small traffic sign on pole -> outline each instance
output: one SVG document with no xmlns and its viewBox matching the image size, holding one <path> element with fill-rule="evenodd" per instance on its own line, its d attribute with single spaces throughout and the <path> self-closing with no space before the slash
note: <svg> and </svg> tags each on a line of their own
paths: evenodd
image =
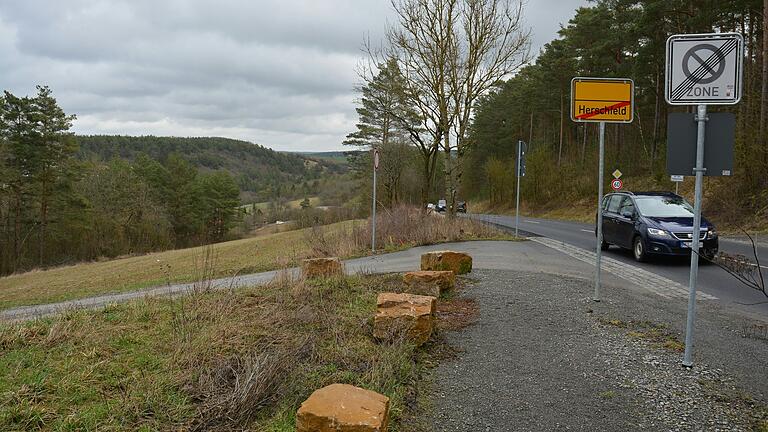
<svg viewBox="0 0 768 432">
<path fill-rule="evenodd" d="M 622 175 L 623 173 L 618 169 L 616 169 L 612 174 L 614 178 L 619 179 Z"/>
<path fill-rule="evenodd" d="M 684 176 L 680 175 L 671 175 L 670 180 L 674 182 L 675 182 L 675 194 L 679 196 L 679 183 L 684 181 Z"/>
<path fill-rule="evenodd" d="M 618 191 L 622 189 L 623 185 L 623 183 L 620 179 L 616 178 L 611 183 L 611 187 L 614 191 Z"/>
</svg>

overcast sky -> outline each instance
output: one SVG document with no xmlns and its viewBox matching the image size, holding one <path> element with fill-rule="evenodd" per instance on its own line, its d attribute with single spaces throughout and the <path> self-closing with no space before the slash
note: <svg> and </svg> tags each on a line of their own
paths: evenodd
<svg viewBox="0 0 768 432">
<path fill-rule="evenodd" d="M 66 113 L 76 114 L 75 132 L 85 134 L 170 135 L 181 136 L 220 136 L 243 139 L 284 151 L 325 151 L 342 149 L 341 142 L 354 128 L 356 119 L 353 88 L 357 82 L 355 71 L 364 37 L 379 41 L 392 16 L 389 0 L 42 0 L 0 0 L 0 86 L 18 95 L 34 94 L 36 84 L 49 85 Z M 586 0 L 527 0 L 525 18 L 532 30 L 534 51 L 555 37 L 561 23 L 566 23 Z"/>
</svg>

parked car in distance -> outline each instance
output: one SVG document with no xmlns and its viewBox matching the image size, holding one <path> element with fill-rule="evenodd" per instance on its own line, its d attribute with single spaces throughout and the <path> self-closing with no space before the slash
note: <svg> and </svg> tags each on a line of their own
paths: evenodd
<svg viewBox="0 0 768 432">
<path fill-rule="evenodd" d="M 620 192 L 606 195 L 602 202 L 601 209 L 603 216 L 603 241 L 600 249 L 607 250 L 611 244 L 632 250 L 635 260 L 642 262 L 647 260 L 650 255 L 674 256 L 689 255 L 694 232 L 693 221 L 693 207 L 682 197 L 670 192 Z M 702 216 L 699 230 L 700 242 L 700 255 L 710 260 L 717 255 L 720 246 L 715 226 Z"/>
<path fill-rule="evenodd" d="M 467 213 L 467 204 L 465 201 L 461 201 L 457 203 L 456 212 L 461 213 Z"/>
<path fill-rule="evenodd" d="M 440 199 L 435 207 L 435 210 L 438 212 L 445 212 L 447 209 L 447 201 L 444 199 Z"/>
</svg>

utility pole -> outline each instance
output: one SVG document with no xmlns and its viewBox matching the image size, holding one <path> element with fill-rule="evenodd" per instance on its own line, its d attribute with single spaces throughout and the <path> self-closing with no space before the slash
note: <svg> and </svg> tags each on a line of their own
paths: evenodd
<svg viewBox="0 0 768 432">
<path fill-rule="evenodd" d="M 517 164 L 516 183 L 516 205 L 515 228 L 515 237 L 518 237 L 519 225 L 519 213 L 520 191 L 520 182 L 521 178 L 524 174 L 523 169 L 522 154 L 523 156 L 523 146 L 524 144 L 522 140 L 518 140 Z"/>
<path fill-rule="evenodd" d="M 373 150 L 373 170 L 372 211 L 372 252 L 375 252 L 376 248 L 376 201 L 377 179 L 377 172 L 379 165 L 379 151 L 376 147 Z"/>
</svg>

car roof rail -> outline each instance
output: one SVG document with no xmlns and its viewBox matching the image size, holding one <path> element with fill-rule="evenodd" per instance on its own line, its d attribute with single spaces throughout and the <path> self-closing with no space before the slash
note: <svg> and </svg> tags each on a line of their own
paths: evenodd
<svg viewBox="0 0 768 432">
<path fill-rule="evenodd" d="M 673 192 L 665 191 L 644 191 L 642 192 L 637 192 L 636 195 L 661 196 L 673 196 L 677 195 Z"/>
</svg>

